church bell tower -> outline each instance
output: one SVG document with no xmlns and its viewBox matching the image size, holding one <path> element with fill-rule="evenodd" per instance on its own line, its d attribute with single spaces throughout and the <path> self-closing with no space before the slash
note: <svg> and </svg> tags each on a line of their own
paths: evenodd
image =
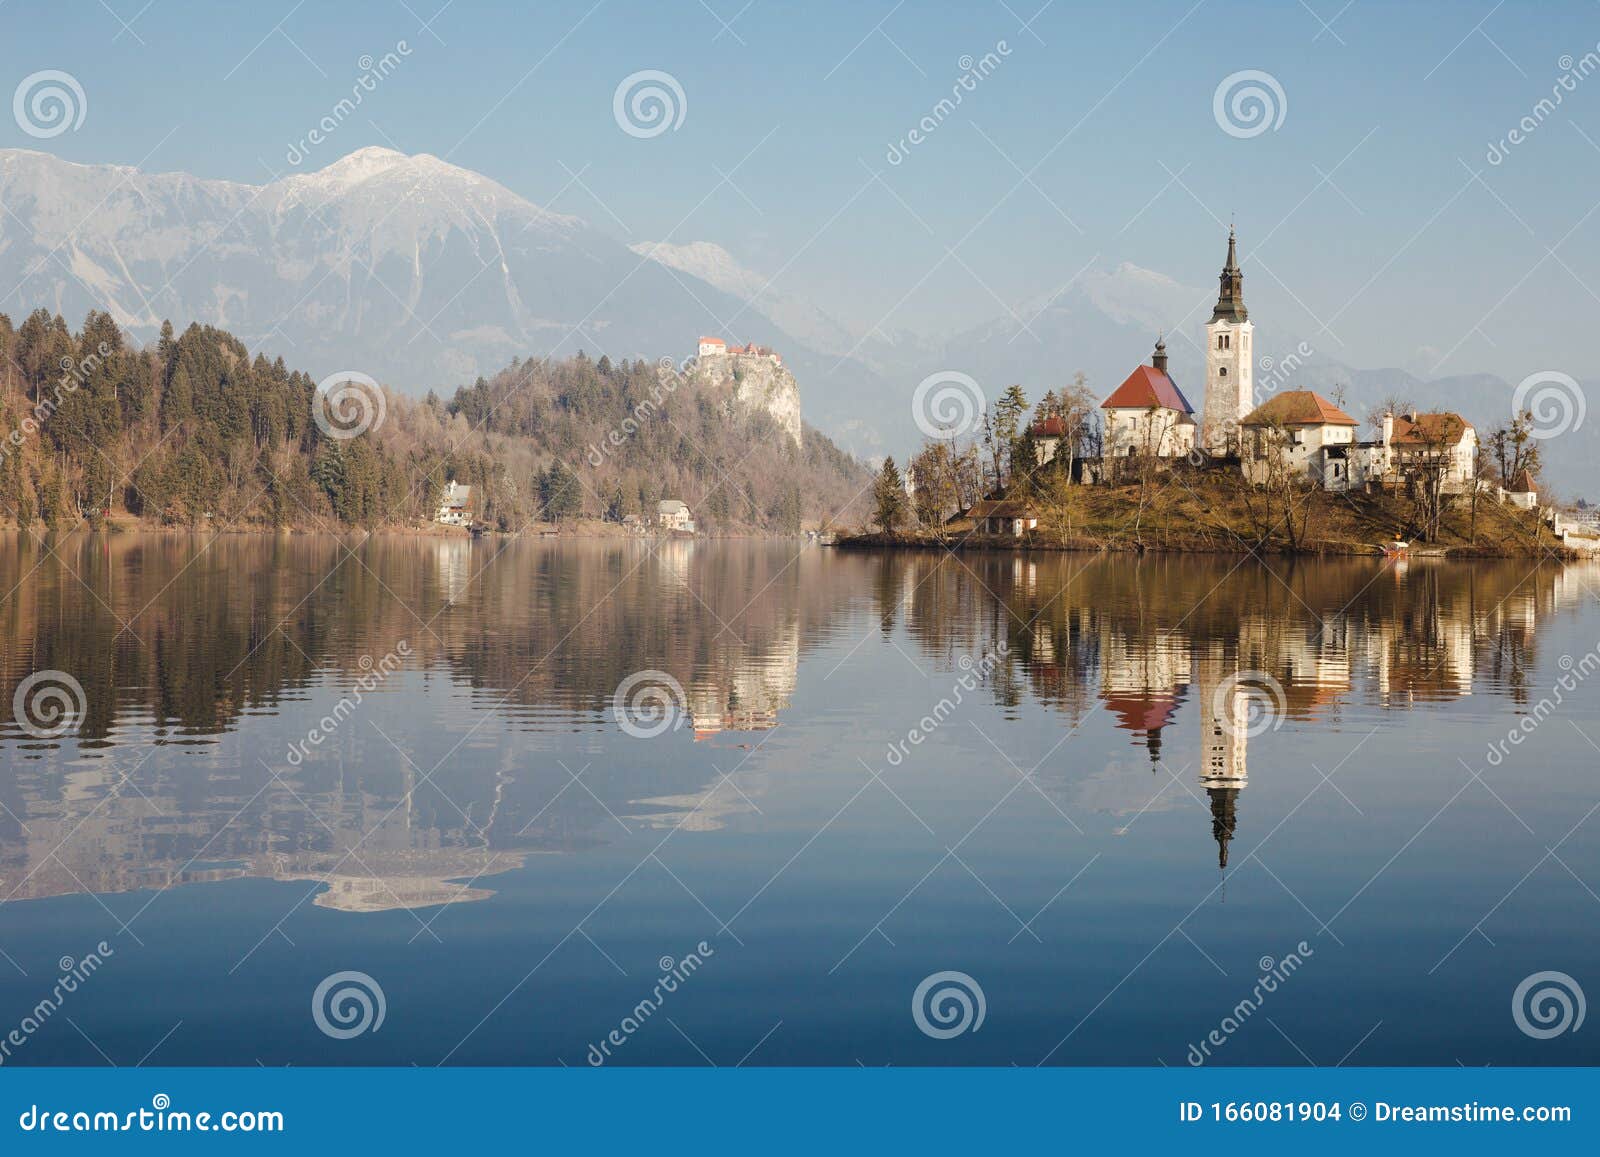
<svg viewBox="0 0 1600 1157">
<path fill-rule="evenodd" d="M 1230 225 L 1226 263 L 1221 273 L 1219 297 L 1207 328 L 1206 375 L 1202 435 L 1202 443 L 1206 451 L 1214 455 L 1238 452 L 1239 421 L 1253 409 L 1253 329 L 1242 296 L 1242 273 L 1238 267 L 1234 231 Z"/>
</svg>

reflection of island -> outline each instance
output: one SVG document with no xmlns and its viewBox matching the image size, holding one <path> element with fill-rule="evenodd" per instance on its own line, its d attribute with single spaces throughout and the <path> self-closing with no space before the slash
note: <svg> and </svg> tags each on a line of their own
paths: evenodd
<svg viewBox="0 0 1600 1157">
<path fill-rule="evenodd" d="M 1252 710 L 1303 723 L 1337 720 L 1347 702 L 1393 711 L 1457 699 L 1486 688 L 1523 703 L 1539 628 L 1600 588 L 1600 569 L 1589 563 L 1528 569 L 1514 564 L 1442 565 L 1419 561 L 1402 572 L 1377 562 L 1286 563 L 1232 568 L 1173 557 L 1127 560 L 990 559 L 980 556 L 961 560 L 977 581 L 962 584 L 956 567 L 936 557 L 907 559 L 918 596 L 903 613 L 927 651 L 938 656 L 981 646 L 986 631 L 1007 637 L 1009 666 L 993 680 L 997 698 L 1015 703 L 1021 681 L 1039 702 L 1061 709 L 1074 727 L 1099 706 L 1143 749 L 1157 774 L 1197 763 L 1220 866 L 1226 868 L 1238 829 L 1241 793 L 1247 785 Z M 1120 761 L 1098 771 L 1064 768 L 1040 773 L 1041 785 L 1071 806 L 1128 816 L 1171 805 L 1182 793 L 1130 777 Z M 993 609 L 967 607 L 973 589 L 988 594 Z M 1197 727 L 1173 731 L 1186 711 L 1195 712 Z"/>
</svg>

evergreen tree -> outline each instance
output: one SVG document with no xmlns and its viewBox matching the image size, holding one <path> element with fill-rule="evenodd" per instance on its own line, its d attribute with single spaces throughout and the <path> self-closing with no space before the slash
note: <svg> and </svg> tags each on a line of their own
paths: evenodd
<svg viewBox="0 0 1600 1157">
<path fill-rule="evenodd" d="M 901 475 L 892 457 L 886 457 L 874 486 L 875 521 L 884 532 L 893 534 L 904 521 L 908 503 Z"/>
</svg>

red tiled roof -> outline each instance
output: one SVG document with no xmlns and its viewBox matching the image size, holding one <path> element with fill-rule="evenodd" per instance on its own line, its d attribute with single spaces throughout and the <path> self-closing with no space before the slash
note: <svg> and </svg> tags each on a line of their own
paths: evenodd
<svg viewBox="0 0 1600 1157">
<path fill-rule="evenodd" d="M 1032 426 L 1032 434 L 1036 437 L 1062 438 L 1066 435 L 1066 426 L 1064 420 L 1058 416 L 1052 416 L 1036 422 Z"/>
<path fill-rule="evenodd" d="M 722 339 L 712 337 L 702 336 L 699 340 L 699 344 L 704 344 L 727 345 Z"/>
<path fill-rule="evenodd" d="M 1101 408 L 1123 408 L 1144 409 L 1155 407 L 1177 410 L 1186 414 L 1193 414 L 1193 409 L 1169 375 L 1147 365 L 1141 365 L 1101 404 Z"/>
<path fill-rule="evenodd" d="M 1510 488 L 1511 492 L 1523 493 L 1533 493 L 1537 492 L 1537 486 L 1530 471 L 1525 468 L 1519 474 Z"/>
<path fill-rule="evenodd" d="M 1394 417 L 1392 439 L 1392 444 L 1430 446 L 1453 446 L 1459 444 L 1470 426 L 1459 414 L 1452 412 L 1415 414 L 1414 418 L 1398 415 Z"/>
<path fill-rule="evenodd" d="M 1281 393 L 1255 409 L 1242 420 L 1241 424 L 1247 426 L 1340 425 L 1354 427 L 1360 425 L 1357 421 L 1317 394 L 1307 389 Z"/>
</svg>

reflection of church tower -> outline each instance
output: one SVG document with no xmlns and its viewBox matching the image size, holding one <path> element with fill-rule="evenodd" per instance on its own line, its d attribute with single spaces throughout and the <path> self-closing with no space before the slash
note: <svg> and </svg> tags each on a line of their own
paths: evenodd
<svg viewBox="0 0 1600 1157">
<path fill-rule="evenodd" d="M 1212 817 L 1212 832 L 1218 846 L 1218 869 L 1226 869 L 1228 861 L 1228 846 L 1233 837 L 1237 821 L 1236 810 L 1239 787 L 1207 787 L 1207 793 L 1209 797 Z"/>
<path fill-rule="evenodd" d="M 1247 783 L 1248 695 L 1239 682 L 1237 663 L 1225 662 L 1219 645 L 1213 651 L 1196 659 L 1196 675 L 1201 711 L 1201 759 L 1200 782 L 1210 796 L 1213 834 L 1217 842 L 1219 868 L 1227 867 L 1228 845 L 1235 833 L 1237 797 Z"/>
</svg>

